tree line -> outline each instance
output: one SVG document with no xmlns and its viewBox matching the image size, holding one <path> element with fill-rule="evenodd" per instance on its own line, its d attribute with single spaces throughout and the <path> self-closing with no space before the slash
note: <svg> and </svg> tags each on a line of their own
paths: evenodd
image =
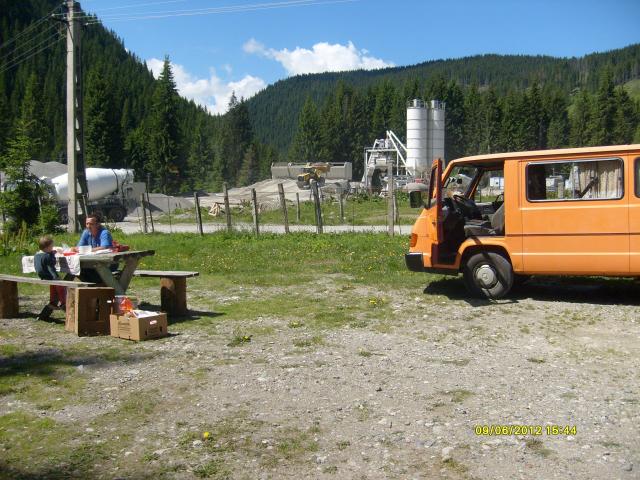
<svg viewBox="0 0 640 480">
<path fill-rule="evenodd" d="M 232 97 L 226 115 L 211 115 L 204 108 L 178 96 L 168 57 L 157 80 L 144 63 L 125 49 L 124 42 L 98 24 L 84 28 L 82 53 L 84 92 L 84 137 L 86 166 L 134 168 L 138 180 L 148 180 L 151 191 L 182 194 L 196 190 L 219 191 L 223 181 L 232 186 L 247 185 L 270 176 L 269 166 L 275 161 L 353 161 L 355 180 L 362 175 L 363 149 L 390 129 L 404 139 L 407 101 L 414 98 L 437 99 L 446 102 L 446 158 L 501 151 L 640 142 L 638 104 L 621 85 L 640 78 L 640 45 L 575 59 L 544 57 L 488 55 L 380 70 L 304 75 L 282 80 L 248 100 Z M 45 51 L 0 74 L 0 170 L 17 158 L 65 161 L 65 42 L 58 42 Z M 32 0 L 10 3 L 0 11 L 0 46 L 29 28 L 37 33 L 34 23 L 59 4 L 59 0 Z M 20 53 L 0 49 L 0 58 L 19 58 Z"/>
<path fill-rule="evenodd" d="M 640 103 L 633 100 L 622 86 L 615 86 L 611 69 L 603 69 L 597 90 L 591 93 L 585 89 L 576 89 L 568 95 L 555 85 L 534 83 L 524 90 L 509 90 L 501 96 L 493 86 L 480 88 L 476 83 L 464 89 L 457 81 L 446 81 L 444 77 L 431 78 L 422 89 L 418 79 L 411 79 L 398 89 L 391 81 L 385 81 L 361 91 L 339 80 L 336 90 L 318 106 L 311 96 L 307 97 L 300 114 L 297 129 L 288 153 L 289 161 L 354 161 L 354 178 L 361 178 L 363 163 L 363 147 L 372 144 L 374 139 L 384 137 L 386 130 L 393 130 L 404 142 L 406 127 L 406 105 L 412 98 L 437 99 L 446 102 L 445 141 L 445 154 L 447 159 L 486 153 L 600 145 L 626 144 L 640 141 Z"/>
</svg>

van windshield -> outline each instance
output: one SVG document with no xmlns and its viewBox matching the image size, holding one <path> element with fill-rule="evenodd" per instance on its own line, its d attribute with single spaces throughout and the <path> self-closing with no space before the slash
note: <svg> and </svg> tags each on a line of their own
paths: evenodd
<svg viewBox="0 0 640 480">
<path fill-rule="evenodd" d="M 464 196 L 467 192 L 472 182 L 478 171 L 477 167 L 470 165 L 459 165 L 452 168 L 449 175 L 444 182 L 443 191 L 443 198 L 450 197 L 454 195 L 459 195 Z"/>
</svg>

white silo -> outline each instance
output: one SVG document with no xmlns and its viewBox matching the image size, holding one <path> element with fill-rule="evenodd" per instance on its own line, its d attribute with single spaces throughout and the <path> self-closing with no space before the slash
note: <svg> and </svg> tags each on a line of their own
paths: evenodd
<svg viewBox="0 0 640 480">
<path fill-rule="evenodd" d="M 406 147 L 407 155 L 406 160 L 407 174 L 418 177 L 422 176 L 422 173 L 429 168 L 427 160 L 428 148 L 427 132 L 428 110 L 423 100 L 417 99 L 413 99 L 408 102 L 407 109 L 407 140 Z"/>
<path fill-rule="evenodd" d="M 427 146 L 428 144 L 427 157 L 427 161 L 429 165 L 432 163 L 435 158 L 440 158 L 445 162 L 445 102 L 437 100 L 431 100 L 429 109 L 428 110 L 428 123 L 427 127 L 428 137 Z"/>
</svg>

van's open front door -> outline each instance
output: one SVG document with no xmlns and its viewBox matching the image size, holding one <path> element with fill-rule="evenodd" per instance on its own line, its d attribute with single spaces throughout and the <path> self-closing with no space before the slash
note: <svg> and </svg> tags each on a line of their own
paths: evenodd
<svg viewBox="0 0 640 480">
<path fill-rule="evenodd" d="M 444 241 L 443 228 L 443 214 L 442 209 L 443 205 L 442 192 L 442 160 L 438 158 L 433 161 L 431 172 L 429 188 L 429 194 L 427 208 L 429 236 L 432 242 L 431 255 L 431 264 L 434 265 L 440 263 L 439 255 L 440 251 L 440 244 Z"/>
</svg>

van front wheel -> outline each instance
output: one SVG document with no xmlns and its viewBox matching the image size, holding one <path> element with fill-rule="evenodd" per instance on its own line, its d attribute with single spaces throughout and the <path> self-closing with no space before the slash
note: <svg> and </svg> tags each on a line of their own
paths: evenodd
<svg viewBox="0 0 640 480">
<path fill-rule="evenodd" d="M 509 260 L 504 256 L 498 253 L 492 252 L 482 252 L 474 254 L 470 257 L 463 268 L 463 272 L 465 284 L 470 293 L 475 296 L 485 298 L 496 299 L 504 297 L 510 290 L 513 284 L 514 278 L 513 270 Z"/>
</svg>

